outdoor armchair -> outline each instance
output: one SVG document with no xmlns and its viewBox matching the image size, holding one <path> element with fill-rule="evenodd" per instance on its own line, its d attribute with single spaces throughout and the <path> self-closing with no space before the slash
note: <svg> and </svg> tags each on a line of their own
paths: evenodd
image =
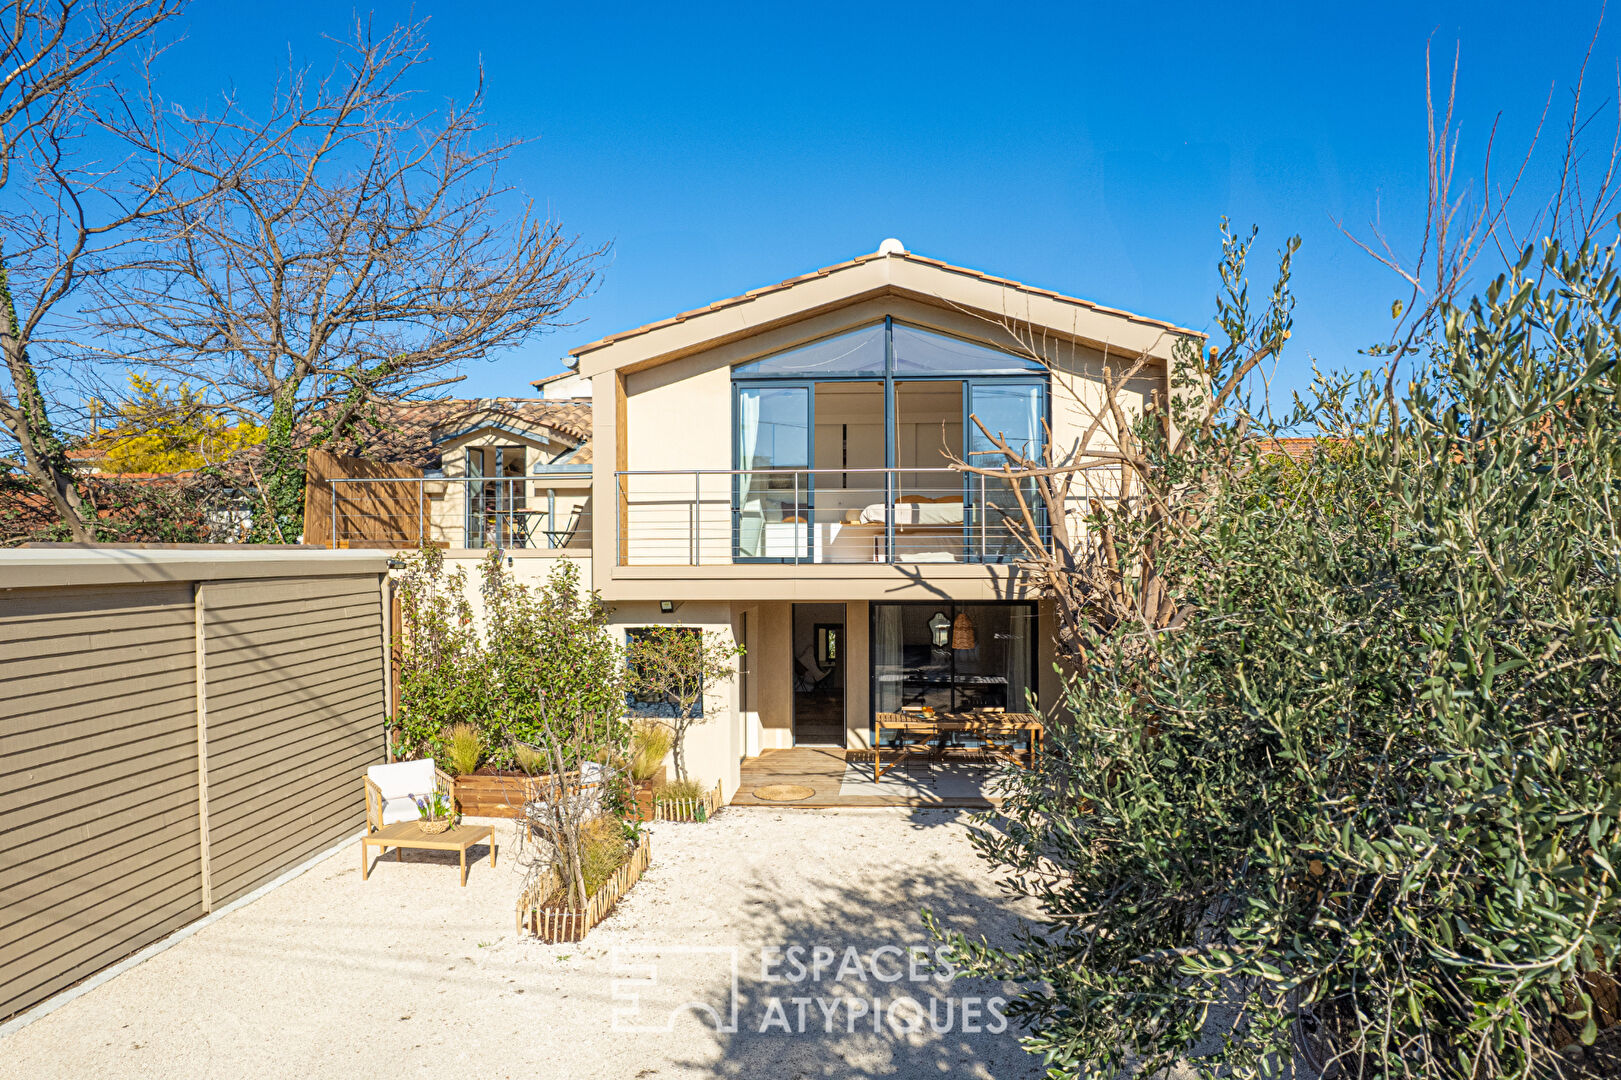
<svg viewBox="0 0 1621 1080">
<path fill-rule="evenodd" d="M 374 832 L 386 825 L 421 818 L 421 808 L 436 792 L 443 793 L 450 806 L 455 807 L 455 780 L 437 767 L 431 758 L 369 766 L 364 779 L 367 833 Z"/>
</svg>

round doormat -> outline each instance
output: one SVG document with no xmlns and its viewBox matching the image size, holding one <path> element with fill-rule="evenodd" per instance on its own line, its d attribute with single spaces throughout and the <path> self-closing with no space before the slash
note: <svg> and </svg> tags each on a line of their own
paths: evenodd
<svg viewBox="0 0 1621 1080">
<path fill-rule="evenodd" d="M 769 784 L 755 788 L 752 793 L 756 799 L 773 802 L 786 802 L 801 801 L 814 796 L 814 790 L 808 786 L 792 784 Z"/>
</svg>

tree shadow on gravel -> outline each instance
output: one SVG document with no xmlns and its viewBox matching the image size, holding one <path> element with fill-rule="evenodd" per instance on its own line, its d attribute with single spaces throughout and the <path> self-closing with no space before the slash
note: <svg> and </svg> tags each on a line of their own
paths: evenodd
<svg viewBox="0 0 1621 1080">
<path fill-rule="evenodd" d="M 734 994 L 723 972 L 706 981 L 693 1005 L 675 1024 L 700 1024 L 719 1050 L 719 1062 L 677 1061 L 671 1063 L 706 1075 L 804 1080 L 849 1076 L 1022 1078 L 1041 1076 L 1039 1059 L 1020 1048 L 1020 1030 L 1000 1014 L 1012 987 L 953 975 L 933 961 L 939 944 L 923 928 L 920 912 L 927 907 L 945 928 L 1006 945 L 1020 920 L 989 878 L 947 869 L 937 873 L 883 866 L 883 851 L 874 850 L 872 867 L 858 886 L 816 888 L 815 894 L 787 901 L 764 885 L 745 901 L 738 939 L 735 1031 L 716 1030 L 715 1017 L 728 1027 Z M 960 812 L 928 811 L 957 823 L 967 816 Z"/>
</svg>

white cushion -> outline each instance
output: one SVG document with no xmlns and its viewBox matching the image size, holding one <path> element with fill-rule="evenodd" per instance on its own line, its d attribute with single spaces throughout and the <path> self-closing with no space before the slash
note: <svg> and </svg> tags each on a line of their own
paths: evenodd
<svg viewBox="0 0 1621 1080">
<path fill-rule="evenodd" d="M 383 799 L 381 824 L 386 825 L 404 821 L 413 821 L 421 819 L 421 807 L 438 789 L 433 759 L 420 759 L 368 767 L 367 776 L 379 790 Z"/>
<path fill-rule="evenodd" d="M 401 797 L 392 799 L 384 799 L 381 818 L 381 824 L 386 825 L 404 821 L 416 821 L 422 819 L 421 807 L 416 800 L 410 797 Z"/>
<path fill-rule="evenodd" d="M 417 760 L 370 766 L 366 775 L 379 790 L 385 800 L 422 795 L 431 795 L 437 788 L 434 763 L 432 759 Z"/>
</svg>

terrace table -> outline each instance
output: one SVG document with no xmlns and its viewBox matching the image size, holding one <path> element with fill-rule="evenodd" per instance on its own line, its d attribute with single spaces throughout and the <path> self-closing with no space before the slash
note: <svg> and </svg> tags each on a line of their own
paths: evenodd
<svg viewBox="0 0 1621 1080">
<path fill-rule="evenodd" d="M 909 757 L 917 754 L 944 755 L 944 738 L 951 733 L 963 733 L 985 740 L 983 751 L 1004 760 L 1020 763 L 1017 752 L 1002 744 L 1014 737 L 1023 736 L 1029 738 L 1025 767 L 1032 767 L 1044 733 L 1043 723 L 1038 715 L 1025 713 L 938 713 L 932 716 L 901 713 L 877 713 L 875 719 L 873 770 L 875 782 Z M 901 744 L 887 766 L 881 764 L 884 731 L 897 732 L 901 737 Z"/>
<path fill-rule="evenodd" d="M 362 837 L 362 861 L 363 881 L 369 877 L 369 847 L 376 846 L 385 852 L 388 847 L 395 847 L 398 859 L 403 848 L 434 850 L 458 851 L 460 858 L 461 884 L 465 888 L 467 876 L 467 849 L 481 840 L 489 845 L 490 866 L 495 866 L 496 854 L 493 826 L 460 824 L 436 834 L 424 834 L 417 821 L 404 821 L 385 826 Z"/>
</svg>

